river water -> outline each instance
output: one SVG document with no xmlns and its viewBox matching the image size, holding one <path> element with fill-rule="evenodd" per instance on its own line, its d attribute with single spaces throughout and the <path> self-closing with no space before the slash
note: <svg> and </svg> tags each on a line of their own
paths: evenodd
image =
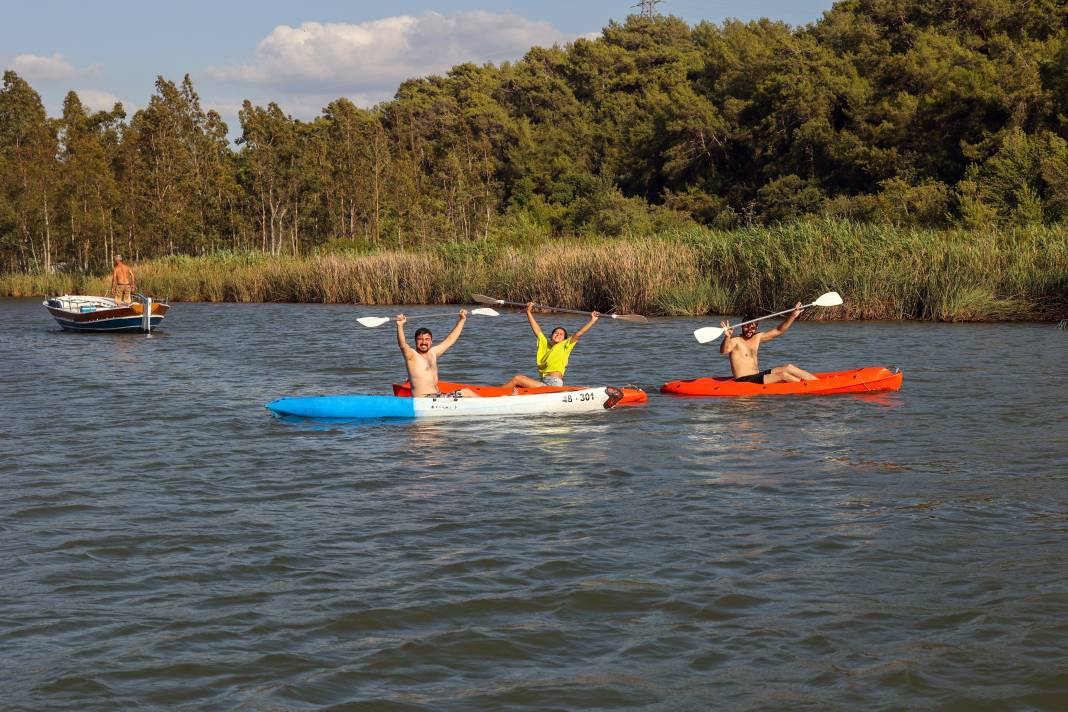
<svg viewBox="0 0 1068 712">
<path fill-rule="evenodd" d="M 272 418 L 262 404 L 282 395 L 385 391 L 404 374 L 391 326 L 362 329 L 354 317 L 397 310 L 327 305 L 177 304 L 153 337 L 64 333 L 35 300 L 0 300 L 0 386 L 6 417 L 0 423 L 0 706 L 7 710 L 166 709 L 571 709 L 1064 709 L 1068 703 L 1068 335 L 1051 324 L 801 323 L 761 351 L 765 367 L 789 360 L 813 371 L 886 364 L 906 371 L 903 391 L 885 395 L 733 400 L 668 397 L 653 392 L 665 380 L 725 371 L 716 344 L 699 346 L 690 333 L 711 320 L 664 319 L 642 326 L 602 320 L 573 353 L 568 383 L 639 385 L 651 391 L 649 404 L 587 415 L 470 421 L 290 424 Z M 460 341 L 442 360 L 443 378 L 494 383 L 532 369 L 534 341 L 521 313 L 472 318 Z M 577 328 L 582 319 L 542 317 L 543 324 Z M 443 338 L 452 321 L 427 322 Z"/>
</svg>

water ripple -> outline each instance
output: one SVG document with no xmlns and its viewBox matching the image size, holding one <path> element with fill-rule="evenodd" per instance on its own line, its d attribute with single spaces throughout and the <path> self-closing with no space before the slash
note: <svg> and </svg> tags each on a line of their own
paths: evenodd
<svg viewBox="0 0 1068 712">
<path fill-rule="evenodd" d="M 381 311 L 316 305 L 175 305 L 166 330 L 152 339 L 60 334 L 34 300 L 0 300 L 0 384 L 8 417 L 0 425 L 0 529 L 5 541 L 0 596 L 0 681 L 5 709 L 610 709 L 1056 709 L 1068 706 L 1068 589 L 1062 574 L 1068 528 L 1068 449 L 1060 432 L 1068 419 L 1063 333 L 1044 325 L 800 324 L 762 357 L 834 369 L 881 363 L 905 368 L 905 390 L 881 396 L 697 401 L 653 394 L 648 406 L 561 419 L 529 417 L 476 422 L 288 424 L 270 418 L 261 404 L 285 393 L 383 392 L 404 374 L 389 333 L 338 328 L 339 313 Z M 601 324 L 584 338 L 568 374 L 573 382 L 636 382 L 653 391 L 666 380 L 723 370 L 723 359 L 688 336 L 697 320 L 656 320 L 648 326 Z M 456 379 L 497 383 L 532 360 L 529 332 L 520 314 L 469 327 L 442 365 Z M 1046 367 L 1040 374 L 1007 372 L 1008 349 L 1023 342 Z"/>
</svg>

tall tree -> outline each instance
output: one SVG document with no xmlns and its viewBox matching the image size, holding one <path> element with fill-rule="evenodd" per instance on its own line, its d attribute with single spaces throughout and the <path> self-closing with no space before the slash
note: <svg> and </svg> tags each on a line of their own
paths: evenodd
<svg viewBox="0 0 1068 712">
<path fill-rule="evenodd" d="M 332 222 L 339 228 L 338 233 L 352 239 L 358 236 L 366 237 L 371 243 L 379 243 L 381 236 L 383 201 L 391 163 L 391 144 L 377 112 L 359 109 L 347 99 L 341 98 L 329 104 L 324 111 L 331 185 L 338 211 Z"/>
<path fill-rule="evenodd" d="M 102 269 L 108 265 L 113 248 L 114 230 L 114 208 L 117 202 L 117 185 L 108 151 L 115 148 L 115 124 L 125 116 L 120 104 L 110 112 L 87 113 L 77 94 L 71 91 L 65 98 L 62 118 L 60 122 L 61 134 L 61 210 L 63 214 L 63 224 L 69 226 L 71 256 L 87 270 L 92 266 Z"/>
<path fill-rule="evenodd" d="M 155 245 L 164 246 L 167 253 L 194 250 L 200 245 L 203 206 L 190 198 L 199 194 L 201 183 L 198 174 L 198 155 L 190 139 L 192 128 L 191 108 L 188 99 L 174 83 L 159 76 L 156 81 L 156 93 L 151 98 L 147 107 L 134 114 L 129 138 L 136 141 L 133 164 L 127 174 L 127 188 L 138 196 L 138 227 L 145 239 L 146 252 L 152 252 Z"/>
<path fill-rule="evenodd" d="M 52 218 L 54 207 L 54 183 L 58 144 L 54 128 L 48 120 L 39 95 L 15 72 L 9 70 L 4 72 L 4 85 L 0 93 L 0 162 L 5 170 L 0 175 L 3 199 L 7 206 L 4 211 L 11 223 L 6 231 L 18 254 L 17 264 L 51 271 L 53 265 Z"/>
<path fill-rule="evenodd" d="M 246 99 L 239 114 L 243 133 L 237 142 L 243 146 L 242 159 L 247 169 L 248 190 L 251 197 L 258 202 L 262 250 L 277 254 L 281 252 L 287 238 L 286 227 L 293 222 L 301 185 L 301 177 L 298 165 L 300 143 L 299 122 L 284 114 L 279 106 L 272 102 L 266 107 L 254 106 Z"/>
</svg>

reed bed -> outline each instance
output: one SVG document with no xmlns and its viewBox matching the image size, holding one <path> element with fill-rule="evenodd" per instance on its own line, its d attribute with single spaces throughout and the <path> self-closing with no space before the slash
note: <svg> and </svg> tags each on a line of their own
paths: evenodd
<svg viewBox="0 0 1068 712">
<path fill-rule="evenodd" d="M 671 316 L 715 313 L 734 314 L 776 311 L 834 289 L 847 299 L 841 308 L 813 311 L 813 318 L 971 320 L 1065 319 L 1068 315 L 1068 227 L 1049 227 L 986 232 L 910 230 L 844 221 L 813 220 L 777 227 L 721 231 L 701 229 L 637 238 L 561 239 L 518 247 L 486 242 L 443 245 L 427 252 L 386 252 L 371 255 L 329 254 L 299 258 L 227 252 L 203 257 L 171 257 L 134 264 L 139 290 L 174 301 L 305 302 L 372 304 L 467 303 L 474 292 L 514 301 L 532 300 L 570 308 L 609 310 Z M 74 293 L 102 294 L 108 287 L 108 277 L 82 274 L 0 274 L 0 294 L 10 296 Z"/>
</svg>

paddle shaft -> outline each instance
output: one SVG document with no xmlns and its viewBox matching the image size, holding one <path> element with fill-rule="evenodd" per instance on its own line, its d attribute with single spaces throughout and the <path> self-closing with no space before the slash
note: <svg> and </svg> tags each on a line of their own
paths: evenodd
<svg viewBox="0 0 1068 712">
<path fill-rule="evenodd" d="M 791 308 L 786 310 L 766 315 L 737 324 L 731 325 L 731 329 L 760 321 L 766 319 L 791 313 L 795 309 Z M 815 302 L 809 304 L 800 306 L 800 310 L 802 311 L 808 308 L 815 306 Z"/>
<path fill-rule="evenodd" d="M 445 317 L 450 316 L 457 316 L 460 314 L 457 312 L 449 312 L 445 313 L 429 314 L 414 315 L 405 317 L 407 322 L 414 319 L 437 318 Z M 389 319 L 395 321 L 395 318 Z"/>
<path fill-rule="evenodd" d="M 824 307 L 839 306 L 844 302 L 838 292 L 829 292 L 821 296 L 811 303 L 795 307 L 799 312 L 814 306 Z M 704 344 L 720 338 L 727 331 L 721 327 L 704 327 L 694 331 L 694 335 L 698 342 Z M 736 325 L 730 325 L 731 329 L 754 323 L 769 318 L 792 313 L 795 309 L 788 309 L 742 322 Z"/>
<path fill-rule="evenodd" d="M 481 303 L 490 303 L 518 307 L 527 307 L 526 303 L 515 302 L 491 298 L 484 295 L 473 295 L 475 300 Z M 584 315 L 589 315 L 590 311 L 585 311 L 538 304 L 534 303 L 534 308 L 551 311 Z M 645 317 L 640 315 L 605 313 L 600 313 L 600 317 L 606 317 L 628 321 L 647 321 Z"/>
<path fill-rule="evenodd" d="M 363 326 L 369 328 L 374 328 L 396 320 L 392 317 L 360 317 L 356 321 Z M 405 319 L 420 319 L 442 317 L 449 317 L 457 315 L 459 313 L 447 312 L 446 313 L 424 314 L 413 315 Z M 489 316 L 499 316 L 498 312 L 490 308 L 475 308 L 469 312 L 470 315 Z"/>
<path fill-rule="evenodd" d="M 552 311 L 576 314 L 589 315 L 591 312 L 572 309 L 551 306 L 538 304 L 534 304 L 534 308 Z M 500 300 L 502 304 L 512 306 L 522 307 L 526 308 L 527 304 Z M 611 314 L 603 314 L 600 316 L 611 317 L 615 316 Z"/>
</svg>

